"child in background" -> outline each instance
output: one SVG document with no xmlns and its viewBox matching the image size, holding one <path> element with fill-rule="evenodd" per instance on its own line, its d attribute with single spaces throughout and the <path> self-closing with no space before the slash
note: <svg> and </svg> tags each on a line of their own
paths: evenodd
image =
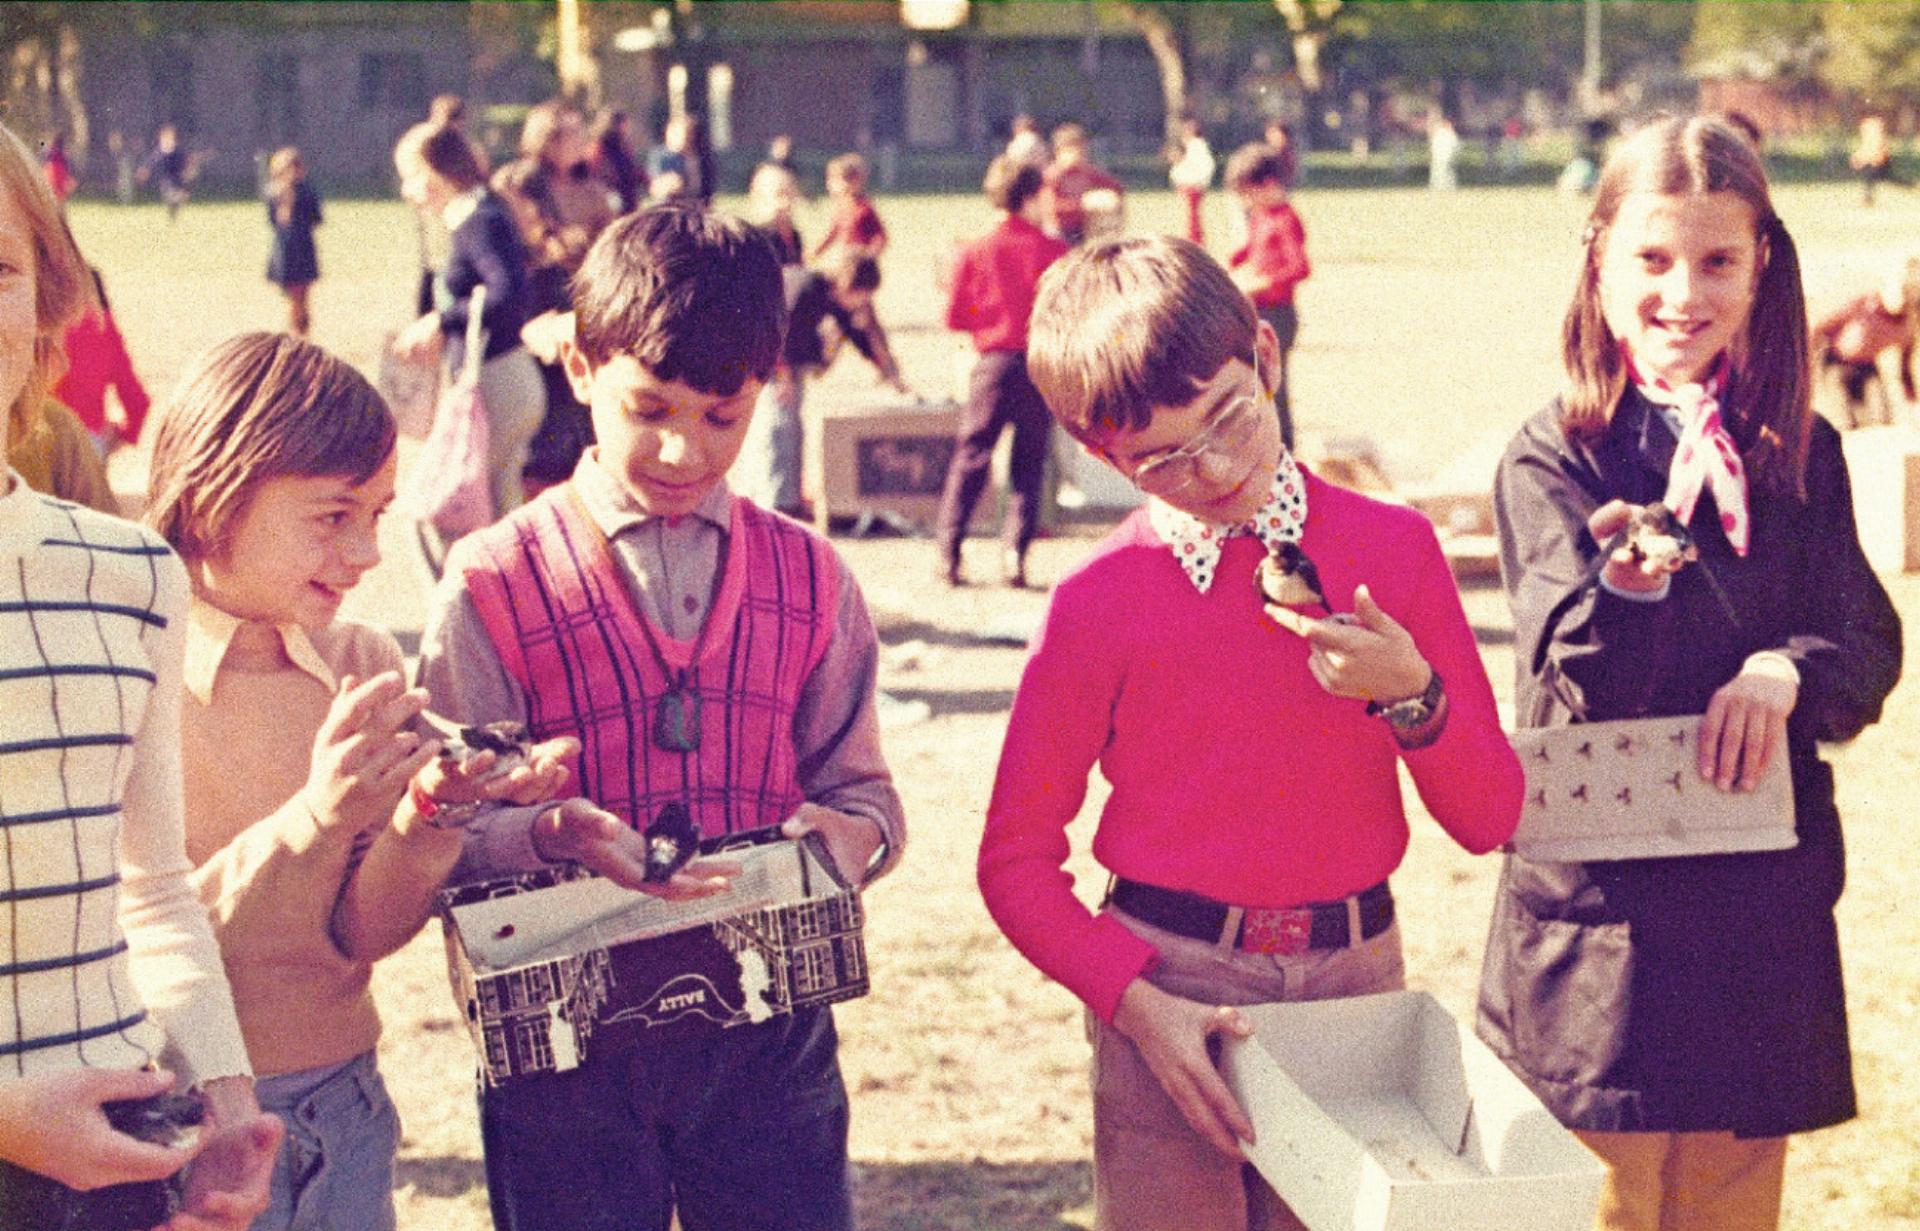
<svg viewBox="0 0 1920 1231">
<path fill-rule="evenodd" d="M 1876 187 L 1881 183 L 1891 183 L 1901 186 L 1909 186 L 1907 181 L 1893 172 L 1893 152 L 1884 116 L 1875 114 L 1863 117 L 1859 123 L 1857 142 L 1849 157 L 1850 166 L 1859 174 L 1862 183 L 1863 205 L 1872 206 L 1875 202 Z"/>
<path fill-rule="evenodd" d="M 1509 855 L 1499 884 L 1480 991 L 1479 1033 L 1610 1169 L 1598 1224 L 1607 1231 L 1768 1231 L 1777 1226 L 1788 1134 L 1840 1123 L 1856 1114 L 1834 910 L 1846 871 L 1832 776 L 1817 743 L 1849 740 L 1876 719 L 1901 670 L 1901 622 L 1860 548 L 1839 434 L 1809 410 L 1807 332 L 1796 246 L 1774 209 L 1758 151 L 1725 123 L 1697 116 L 1659 121 L 1630 136 L 1607 161 L 1586 230 L 1580 278 L 1562 330 L 1567 392 L 1521 428 L 1496 473 L 1495 507 L 1516 638 L 1518 723 L 1532 727 L 1635 717 L 1700 715 L 1697 790 L 1749 790 L 1777 759 L 1790 764 L 1798 845 L 1772 852 L 1592 863 L 1543 863 Z M 1698 563 L 1639 562 L 1619 540 L 1632 508 L 1658 502 L 1692 532 Z"/>
<path fill-rule="evenodd" d="M 151 400 L 133 367 L 126 343 L 117 326 L 98 269 L 90 269 L 97 300 L 68 327 L 62 344 L 67 361 L 64 373 L 51 391 L 56 399 L 74 411 L 93 438 L 100 453 L 106 456 L 122 445 L 137 445 Z"/>
<path fill-rule="evenodd" d="M 1088 196 L 1094 194 L 1111 196 L 1115 214 L 1125 189 L 1118 180 L 1090 160 L 1090 137 L 1083 126 L 1068 122 L 1057 127 L 1052 134 L 1052 159 L 1044 170 L 1045 206 L 1049 232 L 1070 246 L 1077 245 L 1087 238 L 1089 223 Z"/>
<path fill-rule="evenodd" d="M 1848 428 L 1864 426 L 1867 388 L 1876 387 L 1880 395 L 1879 423 L 1892 423 L 1891 407 L 1878 365 L 1880 355 L 1895 350 L 1903 395 L 1910 405 L 1917 399 L 1913 366 L 1916 343 L 1920 341 L 1920 257 L 1907 260 L 1898 275 L 1890 278 L 1880 290 L 1853 298 L 1821 318 L 1811 329 L 1813 352 L 1824 370 L 1838 370 L 1844 395 Z"/>
<path fill-rule="evenodd" d="M 308 294 L 320 275 L 313 230 L 323 221 L 319 197 L 308 181 L 299 149 L 289 146 L 276 150 L 269 162 L 265 197 L 274 237 L 266 277 L 281 288 L 289 304 L 289 331 L 297 337 L 305 337 L 312 328 Z"/>
<path fill-rule="evenodd" d="M 1228 263 L 1234 281 L 1251 300 L 1260 319 L 1273 330 L 1279 345 L 1274 404 L 1280 424 L 1282 444 L 1290 450 L 1294 447 L 1295 433 L 1289 394 L 1289 356 L 1299 331 L 1294 289 L 1310 275 L 1303 224 L 1289 201 L 1290 166 L 1284 154 L 1270 146 L 1252 143 L 1237 150 L 1228 163 L 1225 180 L 1246 214 L 1248 242 L 1231 256 Z"/>
<path fill-rule="evenodd" d="M 992 453 L 1004 429 L 1011 428 L 1013 436 L 1004 540 L 1003 577 L 1012 587 L 1026 587 L 1025 554 L 1036 532 L 1053 419 L 1026 371 L 1027 325 L 1039 277 L 1068 247 L 1040 230 L 1042 175 L 1037 168 L 1002 157 L 990 164 L 982 190 L 1003 217 L 995 231 L 962 249 L 956 263 L 946 317 L 948 328 L 968 331 L 979 356 L 973 368 L 958 440 L 942 496 L 939 520 L 942 580 L 950 586 L 962 584 L 962 544 L 976 504 L 985 487 Z"/>
<path fill-rule="evenodd" d="M 784 268 L 796 269 L 803 266 L 805 247 L 794 220 L 794 212 L 802 196 L 798 179 L 791 167 L 767 160 L 756 168 L 749 185 L 748 198 L 750 218 L 773 237 Z"/>
<path fill-rule="evenodd" d="M 740 865 L 699 859 L 662 884 L 644 880 L 645 828 L 666 803 L 682 803 L 707 837 L 782 824 L 790 837 L 817 830 L 848 880 L 872 879 L 897 861 L 905 837 L 900 807 L 881 753 L 874 707 L 877 640 L 854 576 L 824 539 L 727 491 L 723 477 L 740 448 L 757 395 L 777 364 L 784 334 L 782 274 L 771 242 L 750 224 L 689 206 L 662 204 L 619 220 L 598 239 L 575 283 L 576 339 L 566 347 L 568 371 L 594 417 L 598 440 L 569 481 L 455 547 L 423 637 L 420 676 L 439 711 L 461 721 L 528 720 L 536 737 L 576 736 L 588 750 L 572 762 L 579 796 L 552 807 L 501 810 L 476 822 L 455 877 L 470 880 L 571 860 L 630 888 L 674 898 L 720 892 Z M 677 1210 L 683 1226 L 749 1231 L 833 1231 L 852 1227 L 846 1154 L 848 1115 L 831 1009 L 824 1008 L 650 1045 L 643 1055 L 597 1046 L 573 1072 L 531 1075 L 481 1092 L 481 1120 L 494 1224 L 505 1231 L 667 1226 Z"/>
<path fill-rule="evenodd" d="M 410 729 L 426 697 L 403 686 L 401 649 L 386 631 L 335 617 L 343 597 L 379 559 L 375 529 L 394 489 L 396 430 L 384 401 L 354 369 L 318 348 L 285 335 L 253 332 L 219 344 L 196 362 L 159 418 L 147 521 L 180 552 L 193 583 L 187 620 L 182 724 L 188 854 L 201 898 L 212 916 L 264 1107 L 284 1117 L 288 1136 L 273 1171 L 271 1204 L 252 1231 L 393 1228 L 392 1173 L 400 1127 L 375 1063 L 379 1019 L 368 985 L 373 962 L 403 945 L 422 925 L 462 843 L 452 820 L 471 799 L 539 800 L 565 775 L 547 751 L 511 774 L 480 784 L 490 761 L 475 761 L 465 774 L 436 759 L 440 744 Z"/>
<path fill-rule="evenodd" d="M 1233 1005 L 1351 996 L 1400 988 L 1403 968 L 1389 879 L 1409 841 L 1398 771 L 1404 764 L 1427 810 L 1461 846 L 1480 854 L 1507 840 L 1519 816 L 1523 784 L 1446 561 L 1425 518 L 1318 480 L 1288 455 L 1272 409 L 1279 341 L 1218 263 L 1188 242 L 1160 236 L 1091 246 L 1062 258 L 1041 280 L 1026 351 L 1032 379 L 1065 429 L 1152 498 L 1056 587 L 1017 692 L 979 851 L 979 880 L 990 912 L 1021 953 L 1087 1003 L 1093 1049 L 1096 1226 L 1224 1231 L 1301 1226 L 1241 1155 L 1254 1130 L 1212 1063 L 1211 1037 L 1250 1029 Z M 1093 839 L 1095 857 L 1118 878 L 1102 910 L 1092 915 L 1072 893 L 1067 832 L 1096 765 L 1113 786 Z M 1278 552 L 1305 553 L 1293 581 L 1304 593 L 1263 598 L 1255 583 L 1262 560 Z"/>
<path fill-rule="evenodd" d="M 871 309 L 880 281 L 880 269 L 874 259 L 843 250 L 828 268 L 801 272 L 786 266 L 782 277 L 791 308 L 778 365 L 763 389 L 735 471 L 744 495 L 764 507 L 805 520 L 802 413 L 806 381 L 829 366 L 834 355 L 822 330 L 828 321 L 875 367 L 881 382 L 906 397 L 917 396 L 905 380 Z"/>
<path fill-rule="evenodd" d="M 826 189 L 830 205 L 829 228 L 809 254 L 809 262 L 818 265 L 840 258 L 841 249 L 850 255 L 880 258 L 889 242 L 887 232 L 867 193 L 868 171 L 865 159 L 857 153 L 847 153 L 830 160 L 826 170 Z"/>
<path fill-rule="evenodd" d="M 184 1211 L 195 1231 L 242 1231 L 264 1204 L 280 1124 L 257 1110 L 251 1073 L 216 947 L 190 886 L 182 836 L 178 711 L 188 584 L 183 568 L 163 542 L 132 525 L 29 490 L 17 473 L 0 468 L 0 790 L 7 851 L 0 880 L 13 925 L 0 935 L 0 997 L 9 1007 L 0 1035 L 7 1061 L 0 1082 L 0 1227 L 100 1226 L 99 1200 L 141 1212 L 147 1226 L 167 1221 L 173 1201 L 165 1183 L 185 1166 Z M 42 405 L 64 328 L 88 301 L 87 270 L 30 153 L 12 132 L 0 126 L 0 398 L 7 444 L 13 445 Z M 144 1143 L 112 1130 L 101 1109 L 107 1101 L 155 1098 L 174 1087 L 175 1076 L 158 1068 L 163 1051 L 205 1098 L 208 1118 L 196 1150 Z"/>
<path fill-rule="evenodd" d="M 1216 159 L 1197 119 L 1187 116 L 1181 123 L 1181 138 L 1170 152 L 1169 181 L 1181 198 L 1185 208 L 1187 228 L 1186 236 L 1192 243 L 1205 245 L 1202 212 L 1206 192 L 1211 185 L 1216 168 Z"/>
</svg>

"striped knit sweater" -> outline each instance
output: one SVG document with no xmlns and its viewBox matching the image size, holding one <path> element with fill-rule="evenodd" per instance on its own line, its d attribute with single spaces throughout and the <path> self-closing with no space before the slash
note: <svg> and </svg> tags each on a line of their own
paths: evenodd
<svg viewBox="0 0 1920 1231">
<path fill-rule="evenodd" d="M 179 756 L 181 665 L 189 587 L 184 569 L 163 542 L 138 527 L 32 491 L 12 473 L 0 502 L 0 1080 L 79 1067 L 130 1067 L 156 1060 L 169 1039 L 178 1050 L 167 1058 L 191 1081 L 249 1072 L 229 993 L 206 916 L 186 877 Z"/>
</svg>

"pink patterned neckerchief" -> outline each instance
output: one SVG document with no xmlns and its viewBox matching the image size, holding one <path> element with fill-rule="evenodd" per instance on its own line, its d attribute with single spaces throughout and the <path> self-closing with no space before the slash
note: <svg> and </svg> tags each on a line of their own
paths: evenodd
<svg viewBox="0 0 1920 1231">
<path fill-rule="evenodd" d="M 1168 546 L 1195 588 L 1204 595 L 1209 591 L 1226 541 L 1235 536 L 1254 533 L 1270 551 L 1279 542 L 1299 542 L 1308 516 L 1304 478 L 1289 452 L 1283 451 L 1266 501 L 1251 519 L 1226 527 L 1208 523 L 1157 498 L 1149 502 L 1149 524 Z"/>
<path fill-rule="evenodd" d="M 1628 373 L 1640 394 L 1653 404 L 1673 408 L 1681 422 L 1679 437 L 1663 502 L 1682 525 L 1689 525 L 1702 491 L 1710 488 L 1720 512 L 1721 527 L 1737 556 L 1748 554 L 1750 527 L 1746 473 L 1736 445 L 1724 425 L 1720 403 L 1728 381 L 1728 362 L 1723 355 L 1703 381 L 1674 387 L 1659 378 L 1644 379 L 1628 358 Z"/>
</svg>

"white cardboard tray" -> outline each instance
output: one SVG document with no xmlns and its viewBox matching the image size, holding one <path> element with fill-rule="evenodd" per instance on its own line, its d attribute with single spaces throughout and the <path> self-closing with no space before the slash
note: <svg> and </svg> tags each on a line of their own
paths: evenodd
<svg viewBox="0 0 1920 1231">
<path fill-rule="evenodd" d="M 1324 1001 L 1243 1007 L 1256 1029 L 1251 1040 L 1227 1042 L 1221 1067 L 1256 1128 L 1256 1142 L 1245 1147 L 1251 1161 L 1312 1231 L 1591 1231 L 1605 1169 L 1487 1048 L 1425 992 L 1397 992 Z"/>
</svg>

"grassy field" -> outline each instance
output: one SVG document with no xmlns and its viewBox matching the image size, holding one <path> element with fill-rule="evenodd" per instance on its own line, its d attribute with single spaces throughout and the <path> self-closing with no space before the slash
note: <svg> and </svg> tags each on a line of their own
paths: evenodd
<svg viewBox="0 0 1920 1231">
<path fill-rule="evenodd" d="M 902 869 L 870 894 L 874 995 L 840 1010 L 862 1225 L 869 1228 L 1037 1231 L 1090 1225 L 1085 1047 L 1078 1004 L 1019 960 L 991 925 L 972 886 L 973 853 L 1022 652 L 980 633 L 1037 618 L 1044 597 L 980 587 L 950 593 L 930 585 L 934 553 L 924 540 L 842 540 L 882 628 L 885 688 L 933 707 L 932 720 L 888 733 L 888 754 L 908 808 L 914 841 Z M 1534 188 L 1431 195 L 1415 190 L 1302 193 L 1315 274 L 1302 293 L 1303 330 L 1294 363 L 1296 414 L 1310 438 L 1361 437 L 1376 443 L 1398 482 L 1451 474 L 1485 481 L 1501 443 L 1555 388 L 1556 328 L 1574 273 L 1582 205 Z M 1920 705 L 1911 688 L 1896 693 L 1884 722 L 1835 755 L 1850 844 L 1850 889 L 1840 908 L 1863 1118 L 1795 1143 L 1784 1225 L 1802 1231 L 1920 1227 L 1920 1079 L 1908 1061 L 1920 1019 L 1920 919 L 1908 901 L 1920 864 L 1900 803 L 1919 779 Z M 159 393 L 196 349 L 239 329 L 277 326 L 282 310 L 263 279 L 267 231 L 257 206 L 193 206 L 171 227 L 157 208 L 80 207 L 74 227 L 106 278 L 139 367 Z M 488 1224 L 471 1090 L 472 1056 L 447 991 L 437 926 L 381 968 L 375 983 L 388 1024 L 382 1062 L 407 1123 L 400 1170 L 401 1226 L 426 1231 L 468 1231 Z M 403 323 L 416 269 L 410 220 L 394 203 L 330 204 L 315 304 L 318 341 L 370 366 L 382 331 Z M 1470 1010 L 1495 865 L 1465 856 L 1419 819 L 1412 850 L 1395 883 L 1403 905 L 1410 977 L 1460 1014 Z M 941 331 L 933 273 L 956 239 L 985 230 L 992 218 L 979 199 L 919 197 L 880 203 L 894 235 L 881 302 L 911 380 L 928 392 L 951 386 L 956 343 Z M 1815 303 L 1872 281 L 1920 235 L 1920 198 L 1902 193 L 1864 211 L 1849 186 L 1789 187 L 1778 203 L 1799 243 Z M 350 599 L 350 611 L 411 634 L 420 626 L 425 590 L 397 555 Z M 1499 592 L 1475 587 L 1466 595 L 1496 689 L 1511 694 L 1511 628 Z M 1037 545 L 1033 573 L 1044 583 L 1085 554 L 1101 527 L 1075 524 Z M 1165 194 L 1132 201 L 1134 230 L 1174 228 L 1177 205 Z M 1077 830 L 1082 891 L 1095 895 L 1103 881 L 1083 851 L 1103 790 L 1096 784 Z M 871 374 L 843 364 L 816 390 L 818 400 L 869 389 Z M 1920 581 L 1889 580 L 1902 611 L 1920 611 Z M 1209 223 L 1224 236 L 1227 204 L 1214 197 Z M 987 544 L 978 543 L 975 574 L 989 573 Z"/>
</svg>

